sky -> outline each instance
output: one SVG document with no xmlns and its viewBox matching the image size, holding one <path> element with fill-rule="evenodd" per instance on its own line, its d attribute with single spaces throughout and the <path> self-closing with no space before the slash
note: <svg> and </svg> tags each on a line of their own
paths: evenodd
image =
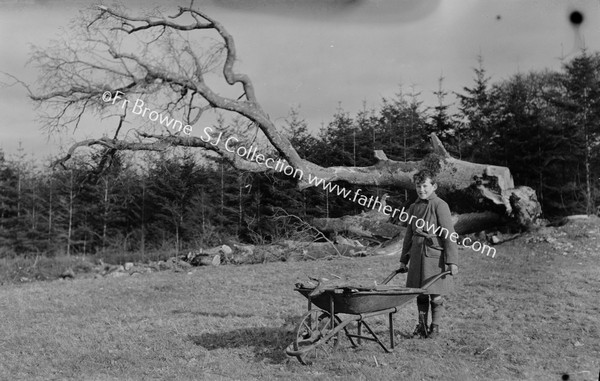
<svg viewBox="0 0 600 381">
<path fill-rule="evenodd" d="M 313 132 L 330 121 L 339 105 L 353 115 L 364 107 L 378 107 L 383 97 L 392 97 L 402 88 L 404 92 L 418 91 L 425 105 L 434 106 L 439 77 L 444 76 L 443 88 L 449 92 L 461 92 L 463 87 L 472 85 L 478 55 L 482 56 L 485 69 L 493 82 L 533 70 L 561 69 L 561 57 L 574 57 L 584 46 L 591 51 L 600 51 L 600 0 L 196 0 L 194 4 L 221 22 L 235 38 L 239 59 L 236 69 L 249 75 L 255 84 L 257 96 L 264 109 L 277 124 L 283 123 L 291 107 L 297 107 Z M 28 63 L 31 45 L 43 47 L 68 29 L 69 23 L 78 13 L 96 2 L 80 0 L 61 1 L 57 0 L 0 0 L 0 71 L 10 73 L 34 87 L 38 69 Z M 0 87 L 0 149 L 9 155 L 16 153 L 20 141 L 25 153 L 41 159 L 57 154 L 75 140 L 99 136 L 108 131 L 109 124 L 95 116 L 87 116 L 79 130 L 48 136 L 38 118 L 38 113 L 21 87 Z M 144 12 L 159 6 L 168 11 L 179 5 L 188 5 L 190 1 L 124 0 L 123 4 L 133 12 Z M 575 10 L 583 15 L 583 23 L 575 28 L 568 17 Z M 0 74 L 0 83 L 9 80 Z M 197 125 L 197 135 L 203 130 Z"/>
</svg>

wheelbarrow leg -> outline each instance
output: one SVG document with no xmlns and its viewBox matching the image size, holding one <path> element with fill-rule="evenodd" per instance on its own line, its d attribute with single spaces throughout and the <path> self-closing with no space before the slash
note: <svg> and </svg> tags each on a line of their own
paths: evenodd
<svg viewBox="0 0 600 381">
<path fill-rule="evenodd" d="M 393 317 L 393 312 L 390 312 L 389 315 L 389 324 L 390 342 L 390 347 L 393 351 L 394 347 L 394 336 Z"/>
<path fill-rule="evenodd" d="M 334 298 L 332 294 L 331 293 L 329 298 L 330 304 L 330 313 L 331 317 L 330 324 L 330 329 L 333 330 L 335 326 L 335 318 L 334 320 L 335 315 L 334 302 Z"/>
<path fill-rule="evenodd" d="M 356 348 L 357 346 L 357 345 L 354 341 L 351 334 L 348 331 L 347 327 L 345 327 L 343 328 L 347 338 L 348 338 L 353 348 Z"/>
<path fill-rule="evenodd" d="M 381 341 L 378 337 L 372 330 L 366 322 L 363 322 L 364 325 L 367 329 L 373 338 L 373 340 L 377 342 L 387 354 L 391 352 Z"/>
</svg>

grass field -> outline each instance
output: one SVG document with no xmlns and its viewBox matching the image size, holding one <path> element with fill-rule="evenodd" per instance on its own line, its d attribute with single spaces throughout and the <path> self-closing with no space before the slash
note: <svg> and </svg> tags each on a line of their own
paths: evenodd
<svg viewBox="0 0 600 381">
<path fill-rule="evenodd" d="M 396 265 L 398 256 L 197 268 L 190 273 L 163 272 L 120 278 L 85 279 L 5 285 L 0 288 L 0 380 L 130 380 L 153 379 L 186 380 L 328 380 L 333 379 L 346 380 L 562 380 L 597 380 L 600 369 L 600 306 L 598 298 L 600 286 L 600 232 L 597 226 L 586 225 L 560 230 L 562 246 L 557 248 L 556 242 L 534 242 L 526 237 L 500 245 L 495 259 L 462 249 L 456 292 L 447 298 L 447 309 L 442 336 L 434 340 L 407 339 L 415 324 L 416 307 L 412 302 L 395 316 L 398 344 L 394 353 L 386 354 L 375 343 L 366 343 L 354 350 L 344 338 L 334 355 L 307 366 L 284 354 L 285 347 L 292 341 L 294 328 L 306 309 L 306 300 L 293 290 L 294 282 L 307 280 L 307 275 L 331 278 L 331 274 L 360 279 L 382 280 Z M 387 325 L 383 316 L 367 320 L 384 338 Z M 402 284 L 405 275 L 398 275 L 391 284 Z"/>
</svg>

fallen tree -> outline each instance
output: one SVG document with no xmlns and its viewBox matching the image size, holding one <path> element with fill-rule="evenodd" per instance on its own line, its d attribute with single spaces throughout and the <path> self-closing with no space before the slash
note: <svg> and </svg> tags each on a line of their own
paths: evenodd
<svg viewBox="0 0 600 381">
<path fill-rule="evenodd" d="M 250 77 L 235 70 L 237 52 L 234 39 L 222 24 L 194 6 L 193 2 L 187 7 L 181 7 L 171 16 L 155 13 L 144 16 L 133 15 L 118 7 L 98 6 L 87 13 L 73 32 L 79 38 L 61 41 L 51 48 L 37 51 L 32 58 L 44 70 L 39 89 L 28 89 L 32 100 L 54 111 L 46 120 L 49 130 L 70 126 L 77 127 L 86 113 L 97 112 L 104 116 L 113 115 L 116 119 L 113 137 L 93 138 L 75 143 L 55 164 L 64 165 L 78 149 L 85 147 L 100 147 L 105 157 L 104 165 L 116 151 L 161 151 L 176 147 L 195 147 L 216 152 L 236 168 L 243 171 L 260 172 L 274 170 L 256 160 L 250 160 L 229 150 L 225 139 L 212 140 L 189 135 L 189 129 L 172 133 L 169 128 L 150 131 L 141 127 L 125 133 L 122 128 L 125 122 L 134 123 L 125 101 L 133 105 L 139 96 L 159 98 L 166 106 L 160 111 L 170 115 L 181 115 L 181 125 L 195 126 L 207 110 L 222 110 L 242 118 L 267 140 L 280 160 L 295 170 L 331 182 L 339 181 L 364 186 L 374 185 L 413 189 L 412 175 L 424 167 L 435 172 L 441 192 L 445 192 L 452 209 L 461 213 L 457 218 L 456 230 L 460 232 L 476 231 L 488 226 L 510 223 L 524 229 L 534 222 L 541 210 L 534 191 L 527 187 L 515 187 L 509 168 L 468 162 L 451 157 L 436 136 L 431 135 L 433 152 L 420 161 L 399 162 L 388 159 L 383 151 L 375 151 L 376 165 L 361 167 L 325 167 L 301 158 L 286 136 L 280 132 L 261 105 Z M 347 220 L 315 220 L 314 224 L 323 230 L 352 232 L 366 237 L 377 235 L 388 239 L 394 236 L 396 227 L 374 214 L 367 213 Z M 208 47 L 200 47 L 189 38 L 182 37 L 181 32 L 217 37 L 219 41 Z M 205 79 L 207 74 L 214 74 L 218 67 L 222 83 L 217 86 Z M 214 128 L 214 135 L 231 136 L 232 132 L 225 127 Z M 297 180 L 300 189 L 312 186 L 305 175 Z"/>
<path fill-rule="evenodd" d="M 394 175 L 403 188 L 413 188 L 411 177 L 416 171 L 427 168 L 436 174 L 439 192 L 448 196 L 453 211 L 459 212 L 453 216 L 457 233 L 462 235 L 508 224 L 525 229 L 535 222 L 542 212 L 534 190 L 526 186 L 515 187 L 509 169 L 505 167 L 478 164 L 456 159 L 449 155 L 435 134 L 431 134 L 431 139 L 434 151 L 419 162 L 400 163 L 392 162 L 386 158 L 383 152 L 379 151 L 375 154 L 381 162 L 380 166 L 386 170 L 392 167 L 396 168 Z M 313 220 L 314 226 L 325 232 L 345 232 L 364 237 L 379 236 L 383 238 L 391 238 L 399 233 L 400 227 L 390 224 L 388 218 L 389 214 L 382 213 L 386 204 L 384 199 L 378 209 L 356 216 L 348 216 L 340 218 L 317 218 Z M 400 210 L 408 206 L 400 206 L 396 209 Z"/>
</svg>

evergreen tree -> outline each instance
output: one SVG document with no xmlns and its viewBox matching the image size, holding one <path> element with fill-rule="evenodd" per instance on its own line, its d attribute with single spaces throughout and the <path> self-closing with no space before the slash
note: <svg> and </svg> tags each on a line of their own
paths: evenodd
<svg viewBox="0 0 600 381">
<path fill-rule="evenodd" d="M 395 160 L 404 161 L 420 160 L 430 149 L 425 112 L 421 108 L 423 103 L 419 99 L 419 94 L 413 91 L 411 95 L 405 95 L 401 88 L 395 98 L 389 99 L 383 98 L 379 112 L 379 116 L 381 129 L 379 145 L 377 149 L 384 150 L 389 157 Z"/>
<path fill-rule="evenodd" d="M 492 108 L 491 108 L 489 92 L 489 78 L 483 65 L 483 60 L 482 56 L 478 56 L 478 67 L 474 69 L 475 75 L 475 82 L 473 87 L 463 87 L 464 94 L 457 94 L 462 122 L 457 129 L 459 144 L 459 157 L 470 161 L 487 162 L 493 161 L 493 159 L 489 154 L 489 150 L 491 143 L 489 139 L 493 132 L 490 126 Z"/>
<path fill-rule="evenodd" d="M 561 104 L 566 114 L 568 122 L 573 131 L 572 142 L 573 149 L 580 153 L 574 155 L 581 161 L 582 165 L 578 165 L 575 172 L 578 176 L 572 180 L 583 185 L 585 201 L 582 206 L 582 211 L 591 215 L 595 210 L 593 190 L 597 181 L 598 168 L 591 167 L 598 156 L 599 151 L 598 138 L 600 130 L 600 57 L 599 53 L 589 54 L 585 49 L 582 53 L 564 65 L 564 71 L 563 84 L 565 91 Z"/>
<path fill-rule="evenodd" d="M 495 84 L 491 90 L 494 110 L 492 124 L 495 133 L 491 139 L 491 155 L 496 157 L 496 162 L 510 168 L 516 183 L 534 187 L 546 212 L 551 212 L 551 198 L 557 196 L 551 188 L 556 185 L 550 182 L 561 182 L 564 169 L 560 163 L 566 154 L 565 149 L 568 145 L 557 117 L 557 108 L 547 99 L 559 90 L 556 72 L 545 72 L 532 72 L 526 75 L 517 74 L 502 82 Z M 552 196 L 547 199 L 545 195 Z"/>
<path fill-rule="evenodd" d="M 18 205 L 17 201 L 18 195 L 17 185 L 18 181 L 18 176 L 17 171 L 5 158 L 4 153 L 0 150 L 0 246 L 5 247 L 4 256 L 20 251 L 19 238 L 14 236 L 18 234 L 20 222 L 18 216 Z"/>
<path fill-rule="evenodd" d="M 188 218 L 194 211 L 190 210 L 191 201 L 197 193 L 199 186 L 199 179 L 195 158 L 186 151 L 180 156 L 176 155 L 172 157 L 162 154 L 152 163 L 149 172 L 149 179 L 147 191 L 148 204 L 152 206 L 151 218 L 153 222 L 150 229 L 162 236 L 162 244 L 171 244 L 175 251 L 183 249 L 184 243 L 194 237 L 193 226 L 188 225 Z"/>
<path fill-rule="evenodd" d="M 284 128 L 287 132 L 290 142 L 301 157 L 306 159 L 314 154 L 314 150 L 317 140 L 308 130 L 308 125 L 306 121 L 300 117 L 299 108 L 291 108 L 289 112 L 288 116 L 285 120 L 286 123 Z"/>
<path fill-rule="evenodd" d="M 433 112 L 431 116 L 430 126 L 428 132 L 431 133 L 435 133 L 451 155 L 455 156 L 459 156 L 458 151 L 458 147 L 457 130 L 449 112 L 451 105 L 446 103 L 446 98 L 449 94 L 443 87 L 444 76 L 440 76 L 438 80 L 438 90 L 433 92 L 436 97 L 437 103 L 433 108 Z"/>
</svg>

